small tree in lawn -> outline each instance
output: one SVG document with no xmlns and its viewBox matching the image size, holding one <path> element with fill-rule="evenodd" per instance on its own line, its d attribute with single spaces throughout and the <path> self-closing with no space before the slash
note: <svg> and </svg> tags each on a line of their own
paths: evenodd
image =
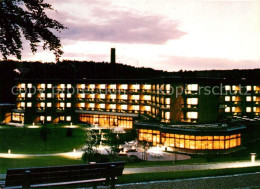
<svg viewBox="0 0 260 189">
<path fill-rule="evenodd" d="M 112 130 L 110 130 L 107 135 L 107 140 L 108 144 L 110 147 L 111 151 L 111 155 L 117 155 L 115 154 L 119 153 L 120 149 L 119 151 L 120 140 L 119 135 L 118 133 L 113 133 Z"/>
<path fill-rule="evenodd" d="M 143 159 L 146 160 L 147 158 L 147 151 L 150 147 L 148 142 L 145 140 L 143 142 L 142 148 L 143 146 Z"/>
<path fill-rule="evenodd" d="M 95 156 L 97 153 L 96 149 L 93 148 L 97 146 L 97 140 L 98 142 L 97 136 L 95 132 L 91 130 L 87 130 L 89 131 L 86 131 L 86 147 L 85 151 L 82 156 L 82 160 L 86 162 L 87 163 L 92 162 L 90 161 L 95 161 Z"/>
</svg>

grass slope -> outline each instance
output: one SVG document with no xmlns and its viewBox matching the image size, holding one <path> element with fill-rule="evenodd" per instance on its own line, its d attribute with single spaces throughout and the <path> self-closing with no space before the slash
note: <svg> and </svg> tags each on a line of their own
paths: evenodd
<svg viewBox="0 0 260 189">
<path fill-rule="evenodd" d="M 68 152 L 73 150 L 73 148 L 79 148 L 83 146 L 85 142 L 85 133 L 83 129 L 78 128 L 74 128 L 72 137 L 66 137 L 66 128 L 50 128 L 49 130 L 50 132 L 47 137 L 47 139 L 45 142 L 40 136 L 40 128 L 22 128 L 4 127 L 0 127 L 0 153 L 7 153 L 8 149 L 11 149 L 11 152 L 17 154 L 44 154 L 53 153 Z"/>
</svg>

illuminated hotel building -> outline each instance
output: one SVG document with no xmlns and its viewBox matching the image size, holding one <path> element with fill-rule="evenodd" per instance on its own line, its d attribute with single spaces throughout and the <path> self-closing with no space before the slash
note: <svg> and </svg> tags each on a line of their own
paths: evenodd
<svg viewBox="0 0 260 189">
<path fill-rule="evenodd" d="M 257 120 L 260 113 L 260 86 L 249 84 L 245 82 L 238 84 L 234 82 L 228 82 L 223 79 L 211 78 L 191 78 L 169 77 L 150 80 L 80 80 L 72 82 L 71 81 L 47 80 L 40 81 L 24 80 L 19 81 L 16 89 L 17 95 L 16 109 L 12 111 L 12 122 L 22 122 L 26 124 L 37 123 L 76 123 L 97 124 L 101 127 L 122 127 L 125 129 L 136 129 L 138 132 L 138 141 L 147 141 L 154 145 L 162 145 L 170 149 L 187 151 L 192 153 L 192 151 L 228 150 L 232 150 L 240 147 L 242 143 L 242 137 L 244 126 L 235 122 L 224 122 L 228 119 L 240 119 Z"/>
</svg>

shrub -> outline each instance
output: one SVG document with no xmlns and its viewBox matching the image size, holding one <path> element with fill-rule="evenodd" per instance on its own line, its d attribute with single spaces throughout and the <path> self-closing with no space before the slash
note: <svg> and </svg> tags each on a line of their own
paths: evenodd
<svg viewBox="0 0 260 189">
<path fill-rule="evenodd" d="M 73 133 L 73 132 L 72 128 L 67 128 L 66 133 L 67 138 L 68 137 L 72 137 Z"/>
<path fill-rule="evenodd" d="M 48 134 L 50 134 L 50 130 L 46 127 L 42 127 L 40 130 L 40 136 L 43 141 L 46 141 L 48 137 Z"/>
</svg>

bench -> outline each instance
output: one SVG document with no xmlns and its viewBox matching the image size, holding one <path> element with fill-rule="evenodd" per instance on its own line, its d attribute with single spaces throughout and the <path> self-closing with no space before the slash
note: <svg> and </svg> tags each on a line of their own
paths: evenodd
<svg viewBox="0 0 260 189">
<path fill-rule="evenodd" d="M 63 186 L 79 184 L 84 184 L 93 186 L 93 188 L 96 188 L 98 184 L 103 184 L 110 185 L 111 188 L 115 188 L 115 181 L 119 175 L 121 176 L 124 168 L 125 162 L 115 162 L 99 163 L 91 164 L 69 165 L 64 166 L 44 167 L 22 168 L 12 169 L 8 169 L 6 174 L 5 187 L 3 187 L 7 189 L 30 188 L 49 187 L 58 186 Z"/>
</svg>

